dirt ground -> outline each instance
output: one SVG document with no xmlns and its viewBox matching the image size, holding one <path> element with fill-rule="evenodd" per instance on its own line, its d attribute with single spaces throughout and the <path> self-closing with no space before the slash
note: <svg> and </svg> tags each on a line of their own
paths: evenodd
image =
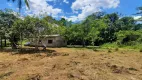
<svg viewBox="0 0 142 80">
<path fill-rule="evenodd" d="M 90 49 L 85 49 L 65 48 L 49 48 L 48 52 L 44 52 L 32 54 L 14 54 L 10 52 L 0 52 L 0 80 L 142 80 L 142 55 L 139 51 L 127 50 L 104 50 L 94 51 Z"/>
</svg>

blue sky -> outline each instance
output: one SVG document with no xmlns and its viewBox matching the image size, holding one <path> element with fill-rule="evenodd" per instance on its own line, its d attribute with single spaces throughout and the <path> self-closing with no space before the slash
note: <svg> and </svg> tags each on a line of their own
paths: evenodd
<svg viewBox="0 0 142 80">
<path fill-rule="evenodd" d="M 30 7 L 30 11 L 23 3 L 22 11 L 21 9 L 21 15 L 28 15 L 33 16 L 33 15 L 37 16 L 44 15 L 49 15 L 53 17 L 58 19 L 62 17 L 63 17 L 69 20 L 76 21 L 80 21 L 84 19 L 89 15 L 95 12 L 102 11 L 106 11 L 104 12 L 110 13 L 117 12 L 123 14 L 125 16 L 132 16 L 137 12 L 136 8 L 140 6 L 142 6 L 142 0 L 29 0 Z M 18 12 L 18 7 L 16 3 L 8 2 L 6 1 L 8 0 L 1 0 L 0 3 L 0 9 L 3 9 L 8 8 L 12 9 L 17 12 Z"/>
</svg>

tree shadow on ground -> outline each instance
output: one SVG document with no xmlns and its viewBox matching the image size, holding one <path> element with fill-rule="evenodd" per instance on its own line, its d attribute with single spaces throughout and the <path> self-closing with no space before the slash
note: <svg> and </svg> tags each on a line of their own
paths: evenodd
<svg viewBox="0 0 142 80">
<path fill-rule="evenodd" d="M 82 45 L 68 45 L 67 48 L 71 48 L 82 49 L 92 49 L 92 50 L 96 49 L 100 49 L 102 47 L 98 46 L 87 46 L 83 47 Z"/>
<path fill-rule="evenodd" d="M 28 48 L 16 49 L 12 49 L 8 48 L 10 49 L 0 49 L 0 52 L 3 52 L 17 54 L 30 54 L 43 53 L 52 53 L 57 51 L 48 49 L 44 50 L 32 48 Z"/>
<path fill-rule="evenodd" d="M 86 48 L 81 45 L 68 45 L 67 48 Z"/>
<path fill-rule="evenodd" d="M 8 53 L 13 52 L 13 50 L 8 48 L 7 49 L 3 48 L 4 49 L 0 49 L 0 52 L 4 52 Z"/>
</svg>

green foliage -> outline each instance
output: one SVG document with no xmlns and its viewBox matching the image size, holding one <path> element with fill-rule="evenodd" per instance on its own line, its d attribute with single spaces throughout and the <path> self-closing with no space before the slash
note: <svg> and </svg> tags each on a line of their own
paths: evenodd
<svg viewBox="0 0 142 80">
<path fill-rule="evenodd" d="M 112 50 L 110 49 L 108 49 L 108 53 L 112 53 Z"/>
<path fill-rule="evenodd" d="M 87 36 L 91 41 L 93 43 L 91 43 L 94 47 L 94 43 L 99 37 L 99 35 L 101 31 L 102 30 L 107 28 L 107 24 L 105 23 L 103 19 L 101 20 L 95 20 L 91 25 L 90 31 L 89 32 Z"/>
<path fill-rule="evenodd" d="M 142 49 L 140 49 L 140 52 L 142 52 Z"/>
<path fill-rule="evenodd" d="M 15 39 L 17 38 L 15 37 L 10 37 L 13 35 L 10 35 L 12 32 L 11 28 L 15 20 L 17 20 L 17 16 L 14 15 L 12 10 L 6 9 L 4 11 L 0 11 L 0 35 L 1 41 L 0 39 L 1 43 L 0 42 L 2 48 L 2 39 L 4 38 L 7 39 L 8 37 L 11 43 L 12 39 L 14 41 L 17 41 Z M 6 42 L 5 45 L 6 47 Z M 5 40 L 5 41 L 6 41 L 7 40 Z"/>
<path fill-rule="evenodd" d="M 142 43 L 142 30 L 132 31 L 134 30 L 130 30 L 128 31 L 119 31 L 117 34 L 116 32 L 117 36 L 117 41 L 119 45 L 123 44 L 128 45 L 134 45 L 138 43 Z"/>
<path fill-rule="evenodd" d="M 130 17 L 124 17 L 119 20 L 121 22 L 121 26 L 120 29 L 123 30 L 132 30 L 135 26 L 135 22 L 134 18 Z"/>
<path fill-rule="evenodd" d="M 14 15 L 10 13 L 12 13 L 12 11 L 7 9 L 7 10 L 4 11 L 0 11 L 0 40 L 1 42 L 3 38 L 9 39 L 12 44 L 18 44 L 19 41 L 21 41 L 21 46 L 23 40 L 26 39 L 26 40 L 32 38 L 36 39 L 36 40 L 38 44 L 39 39 L 45 35 L 59 34 L 65 38 L 68 44 L 73 45 L 81 45 L 84 47 L 89 45 L 94 46 L 100 46 L 103 48 L 112 48 L 116 49 L 120 47 L 125 48 L 130 48 L 139 49 L 142 47 L 140 47 L 142 43 L 142 24 L 138 24 L 137 21 L 134 20 L 133 17 L 122 17 L 117 13 L 106 14 L 103 12 L 98 12 L 88 16 L 87 18 L 79 23 L 72 23 L 72 21 L 68 21 L 64 18 L 62 18 L 59 20 L 57 20 L 53 18 L 50 16 L 43 16 L 42 14 L 40 18 L 27 16 L 23 19 L 18 18 L 18 15 Z"/>
<path fill-rule="evenodd" d="M 112 48 L 118 48 L 119 46 L 115 43 L 108 43 L 101 45 L 101 48 L 109 49 Z"/>
</svg>

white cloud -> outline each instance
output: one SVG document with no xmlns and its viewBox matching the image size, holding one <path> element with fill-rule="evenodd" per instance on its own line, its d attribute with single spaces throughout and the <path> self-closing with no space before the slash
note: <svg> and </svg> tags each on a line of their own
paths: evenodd
<svg viewBox="0 0 142 80">
<path fill-rule="evenodd" d="M 137 20 L 141 18 L 142 16 L 133 16 L 134 20 Z"/>
<path fill-rule="evenodd" d="M 52 1 L 56 1 L 54 0 L 45 0 L 50 2 Z"/>
<path fill-rule="evenodd" d="M 77 0 L 74 2 L 73 3 L 71 7 L 74 13 L 80 13 L 76 15 L 78 16 L 72 16 L 68 18 L 69 20 L 76 21 L 84 20 L 87 16 L 95 12 L 98 12 L 104 9 L 117 8 L 120 2 L 119 0 Z"/>
<path fill-rule="evenodd" d="M 47 0 L 45 1 L 52 2 L 60 2 L 62 1 L 67 4 L 70 2 L 67 0 Z"/>
<path fill-rule="evenodd" d="M 52 16 L 55 17 L 59 14 L 62 13 L 62 10 L 58 8 L 54 8 L 53 6 L 48 4 L 47 1 L 54 1 L 52 0 L 29 0 L 30 7 L 30 11 L 27 7 L 26 11 L 27 9 L 26 14 L 31 15 L 39 16 L 39 15 L 43 14 L 47 14 Z"/>
<path fill-rule="evenodd" d="M 62 1 L 67 4 L 69 3 L 69 1 L 65 0 Z"/>
<path fill-rule="evenodd" d="M 10 7 L 12 7 L 12 3 L 8 3 L 6 4 Z"/>
</svg>

